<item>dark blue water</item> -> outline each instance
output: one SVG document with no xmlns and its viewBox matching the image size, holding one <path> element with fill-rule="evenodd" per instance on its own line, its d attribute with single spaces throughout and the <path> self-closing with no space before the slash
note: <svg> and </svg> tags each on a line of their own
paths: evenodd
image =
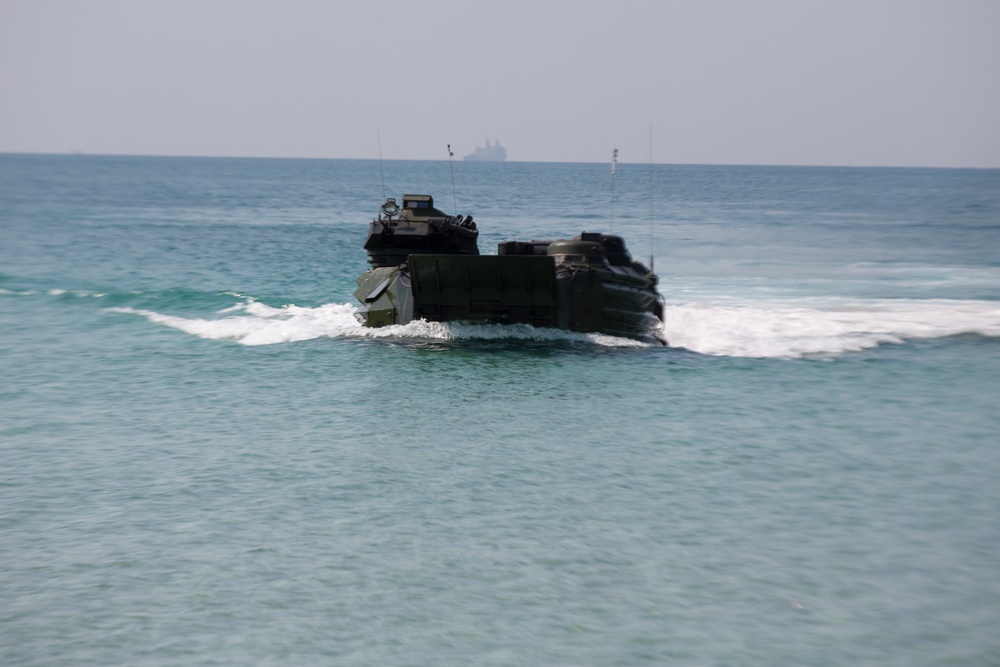
<svg viewBox="0 0 1000 667">
<path fill-rule="evenodd" d="M 378 162 L 7 155 L 0 157 L 0 660 L 5 665 L 213 664 L 464 665 L 977 665 L 1000 664 L 1000 408 L 1000 171 L 620 165 L 613 190 L 607 165 L 454 163 L 455 194 L 448 162 L 386 162 L 384 194 Z M 363 235 L 384 196 L 431 192 L 439 207 L 475 215 L 485 253 L 501 240 L 555 237 L 614 228 L 644 262 L 652 251 L 668 308 L 667 349 L 612 338 L 519 328 L 421 324 L 366 330 L 353 320 L 353 280 L 364 270 Z"/>
</svg>

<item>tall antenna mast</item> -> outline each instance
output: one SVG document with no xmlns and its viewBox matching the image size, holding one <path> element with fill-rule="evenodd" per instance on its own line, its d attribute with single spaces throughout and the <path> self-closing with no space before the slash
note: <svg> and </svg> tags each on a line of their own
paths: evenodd
<svg viewBox="0 0 1000 667">
<path fill-rule="evenodd" d="M 617 165 L 618 149 L 616 146 L 613 150 L 613 157 L 611 167 L 611 230 L 613 233 L 614 217 L 614 208 L 615 186 L 615 177 Z"/>
<path fill-rule="evenodd" d="M 449 164 L 451 172 L 451 177 L 453 193 L 453 197 L 455 213 L 456 217 L 458 215 L 457 202 L 457 197 L 455 189 L 454 173 L 452 160 L 453 154 L 450 145 L 448 143 L 447 148 L 449 156 Z"/>
<path fill-rule="evenodd" d="M 654 271 L 655 242 L 654 233 L 654 227 L 655 211 L 653 193 L 653 185 L 654 181 L 653 174 L 653 124 L 650 122 L 649 131 L 649 135 L 650 139 L 649 144 L 649 190 L 650 212 L 650 272 Z"/>
<path fill-rule="evenodd" d="M 380 176 L 381 174 L 382 194 L 384 200 L 386 196 L 385 186 L 383 166 L 381 145 L 379 128 L 377 126 L 377 133 L 379 156 Z"/>
</svg>

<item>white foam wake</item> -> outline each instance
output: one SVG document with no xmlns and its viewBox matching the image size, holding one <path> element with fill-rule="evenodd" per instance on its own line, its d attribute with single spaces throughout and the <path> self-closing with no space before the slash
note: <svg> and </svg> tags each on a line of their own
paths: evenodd
<svg viewBox="0 0 1000 667">
<path fill-rule="evenodd" d="M 691 303 L 667 306 L 665 332 L 671 346 L 711 355 L 765 358 L 796 358 L 808 356 L 829 356 L 872 348 L 884 343 L 900 343 L 907 340 L 935 338 L 964 334 L 1000 337 L 1000 302 L 947 300 L 870 300 L 849 302 L 830 300 L 820 304 L 814 301 L 759 303 L 740 305 L 712 303 Z"/>
<path fill-rule="evenodd" d="M 144 316 L 152 322 L 176 329 L 202 338 L 220 340 L 231 340 L 247 345 L 262 345 L 292 342 L 324 337 L 340 337 L 350 335 L 360 326 L 353 315 L 355 308 L 347 304 L 330 304 L 312 308 L 289 305 L 277 309 L 254 301 L 221 310 L 219 314 L 241 312 L 218 318 L 188 318 L 158 313 L 154 311 L 128 308 L 112 308 L 112 312 L 132 313 Z"/>
<path fill-rule="evenodd" d="M 63 297 L 61 296 L 101 298 L 107 295 L 103 293 L 86 290 L 72 290 L 53 288 L 43 293 L 55 297 Z M 0 288 L 0 296 L 34 296 L 42 293 L 29 290 L 12 290 L 4 288 Z"/>
<path fill-rule="evenodd" d="M 892 343 L 965 334 L 1000 337 L 1000 301 L 919 300 L 867 300 L 808 299 L 734 304 L 731 300 L 668 305 L 664 330 L 670 346 L 709 355 L 758 358 L 797 358 L 811 356 L 833 356 Z M 576 340 L 612 347 L 647 347 L 644 343 L 597 334 L 584 334 L 519 325 L 441 323 L 421 321 L 373 329 L 362 326 L 355 318 L 355 305 L 334 303 L 313 307 L 287 305 L 276 309 L 247 298 L 247 302 L 224 309 L 211 318 L 189 318 L 130 308 L 116 308 L 112 311 L 142 315 L 155 323 L 208 339 L 233 341 L 246 345 L 266 345 L 324 338 L 356 338 L 442 340 L 468 339 L 477 340 L 507 339 L 545 341 Z"/>
<path fill-rule="evenodd" d="M 313 308 L 291 305 L 275 308 L 250 300 L 218 312 L 222 317 L 203 319 L 161 314 L 154 311 L 128 308 L 114 308 L 110 311 L 141 315 L 153 322 L 207 339 L 234 341 L 246 345 L 265 345 L 325 338 L 365 338 L 439 340 L 469 339 L 478 340 L 508 339 L 545 341 L 550 340 L 581 340 L 605 346 L 622 347 L 646 347 L 645 343 L 598 334 L 581 334 L 551 329 L 539 329 L 526 325 L 514 325 L 443 323 L 421 321 L 378 328 L 363 327 L 355 317 L 356 307 L 349 304 L 328 304 Z"/>
</svg>

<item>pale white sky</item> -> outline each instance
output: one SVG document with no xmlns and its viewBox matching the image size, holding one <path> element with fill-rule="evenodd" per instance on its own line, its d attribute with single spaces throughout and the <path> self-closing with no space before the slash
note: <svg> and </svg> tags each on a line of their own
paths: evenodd
<svg viewBox="0 0 1000 667">
<path fill-rule="evenodd" d="M 377 127 L 385 159 L 447 159 L 448 142 L 459 157 L 487 139 L 499 138 L 515 161 L 606 161 L 617 144 L 623 162 L 648 162 L 675 163 L 1000 167 L 1000 0 L 646 0 L 363 1 L 281 0 L 0 0 L 0 152 L 70 152 L 128 154 L 378 158 Z"/>
</svg>

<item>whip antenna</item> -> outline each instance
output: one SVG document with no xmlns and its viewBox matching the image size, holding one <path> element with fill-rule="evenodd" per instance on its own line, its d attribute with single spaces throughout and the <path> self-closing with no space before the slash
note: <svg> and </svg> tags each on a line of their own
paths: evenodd
<svg viewBox="0 0 1000 667">
<path fill-rule="evenodd" d="M 649 148 L 649 180 L 650 220 L 650 272 L 654 272 L 654 255 L 655 245 L 654 228 L 655 212 L 653 194 L 653 185 L 654 181 L 653 174 L 653 126 L 651 122 L 649 129 L 649 135 L 650 139 Z"/>
<path fill-rule="evenodd" d="M 613 157 L 611 167 L 611 230 L 613 233 L 614 217 L 615 179 L 617 165 L 617 161 L 619 149 L 616 146 L 613 150 Z"/>
<path fill-rule="evenodd" d="M 379 156 L 380 176 L 381 174 L 382 194 L 384 200 L 386 196 L 385 186 L 383 166 L 381 145 L 379 128 L 377 126 L 377 133 Z"/>
<path fill-rule="evenodd" d="M 453 154 L 450 145 L 448 143 L 447 148 L 449 156 L 449 164 L 451 172 L 451 176 L 453 195 L 455 214 L 458 215 L 457 202 L 457 197 L 455 189 L 454 173 L 452 160 Z"/>
</svg>

